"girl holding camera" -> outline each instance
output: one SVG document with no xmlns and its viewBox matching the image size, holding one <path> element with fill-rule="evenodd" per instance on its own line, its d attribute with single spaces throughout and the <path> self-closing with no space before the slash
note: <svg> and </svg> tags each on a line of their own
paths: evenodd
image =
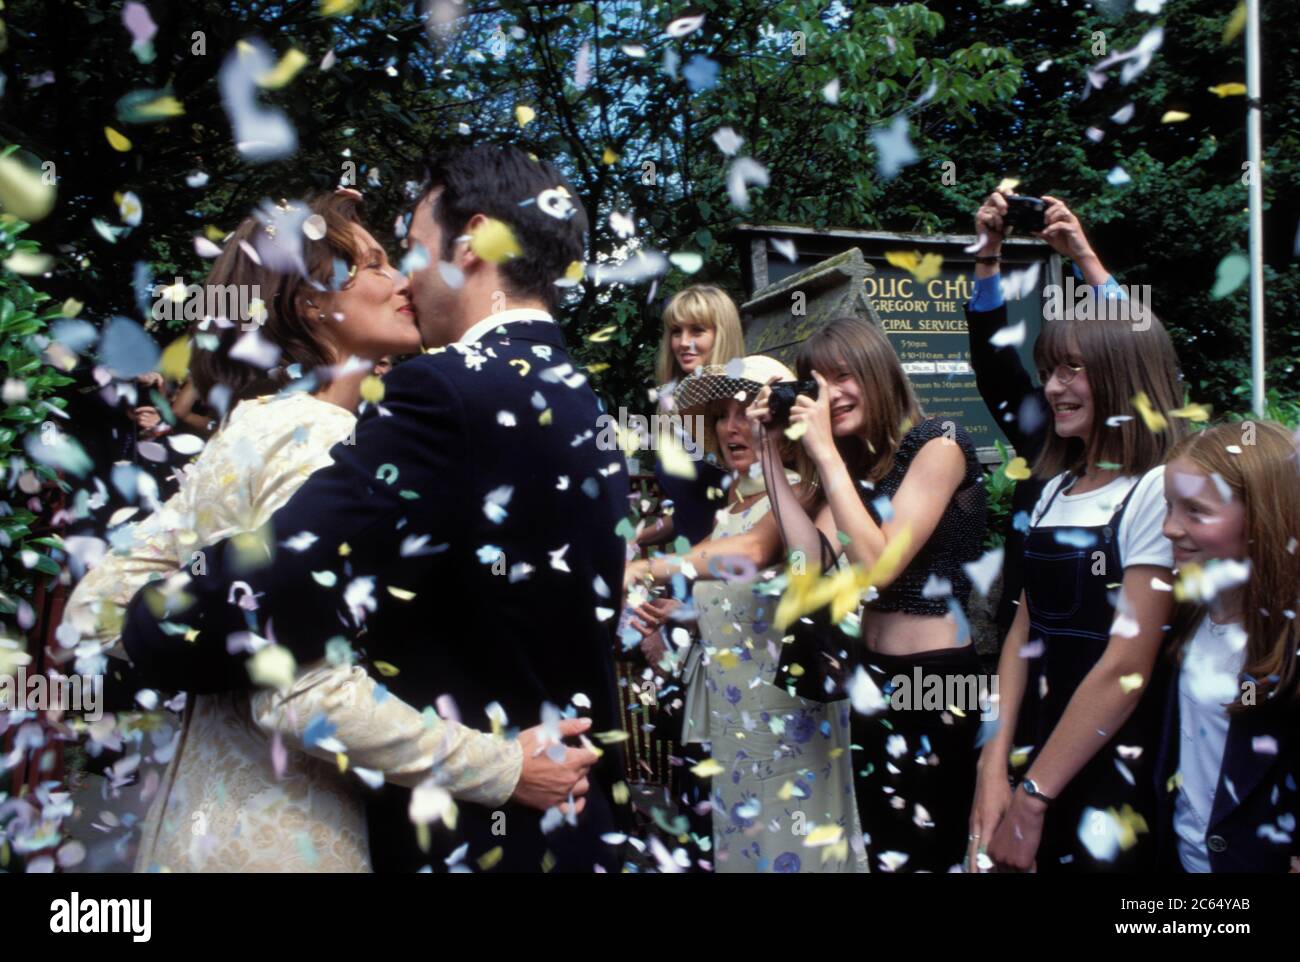
<svg viewBox="0 0 1300 962">
<path fill-rule="evenodd" d="M 759 395 L 748 416 L 764 427 L 765 444 L 775 449 L 784 435 L 799 436 L 819 480 L 818 498 L 809 511 L 781 476 L 768 476 L 785 548 L 803 558 L 821 558 L 824 571 L 843 557 L 872 575 L 861 618 L 862 662 L 868 677 L 856 676 L 853 685 L 875 684 L 888 701 L 878 712 L 852 715 L 856 803 L 873 870 L 946 872 L 961 863 L 966 844 L 966 823 L 973 787 L 980 704 L 951 704 L 952 691 L 977 691 L 981 671 L 964 614 L 972 584 L 963 566 L 980 558 L 986 527 L 986 499 L 974 443 L 955 422 L 924 417 L 903 369 L 885 335 L 871 322 L 845 317 L 831 322 L 803 343 L 797 361 L 800 378 L 816 380 L 816 398 L 799 394 L 789 411 L 789 428 L 773 423 L 770 388 Z M 942 685 L 943 699 L 925 698 L 934 685 Z"/>
</svg>

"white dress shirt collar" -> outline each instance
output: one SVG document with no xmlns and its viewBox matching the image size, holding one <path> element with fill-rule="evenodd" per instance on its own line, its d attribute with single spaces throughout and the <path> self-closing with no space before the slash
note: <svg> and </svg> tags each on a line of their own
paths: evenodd
<svg viewBox="0 0 1300 962">
<path fill-rule="evenodd" d="M 505 324 L 521 321 L 529 321 L 554 323 L 554 317 L 544 310 L 535 308 L 518 308 L 496 312 L 479 321 L 466 330 L 457 343 L 466 344 L 477 343 L 488 333 Z"/>
</svg>

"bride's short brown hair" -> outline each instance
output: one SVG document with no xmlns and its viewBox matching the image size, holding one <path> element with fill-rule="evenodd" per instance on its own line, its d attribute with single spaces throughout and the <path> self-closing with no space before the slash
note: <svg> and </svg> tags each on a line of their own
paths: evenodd
<svg viewBox="0 0 1300 962">
<path fill-rule="evenodd" d="M 360 195 L 343 192 L 322 192 L 309 195 L 304 205 L 325 221 L 325 235 L 317 240 L 303 237 L 303 260 L 307 276 L 270 269 L 249 254 L 258 232 L 268 229 L 255 215 L 246 218 L 228 239 L 205 280 L 207 287 L 233 285 L 240 291 L 258 290 L 266 312 L 258 328 L 262 336 L 281 350 L 276 365 L 266 370 L 229 356 L 231 350 L 245 333 L 243 319 L 231 318 L 226 326 L 211 318 L 196 321 L 189 332 L 193 343 L 191 374 L 200 397 L 213 404 L 212 389 L 222 385 L 231 391 L 226 404 L 214 403 L 220 414 L 227 414 L 238 401 L 277 391 L 293 380 L 289 368 L 296 365 L 301 377 L 335 362 L 327 325 L 322 322 L 319 298 L 331 288 L 337 258 L 351 271 L 365 257 L 357 242 L 355 227 L 366 229 L 359 212 Z"/>
</svg>

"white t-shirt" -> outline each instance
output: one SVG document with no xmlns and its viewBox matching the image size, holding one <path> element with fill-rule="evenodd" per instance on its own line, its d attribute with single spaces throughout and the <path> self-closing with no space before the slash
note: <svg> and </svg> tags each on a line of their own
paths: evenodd
<svg viewBox="0 0 1300 962">
<path fill-rule="evenodd" d="M 1244 664 L 1247 635 L 1240 623 L 1214 625 L 1208 616 L 1202 619 L 1194 636 L 1186 647 L 1178 679 L 1180 718 L 1180 743 L 1179 766 L 1181 785 L 1176 797 L 1174 823 L 1180 861 L 1187 872 L 1208 873 L 1211 869 L 1205 840 L 1216 794 L 1229 726 L 1229 717 L 1224 706 L 1239 696 L 1238 676 Z"/>
<path fill-rule="evenodd" d="M 1163 536 L 1162 528 L 1166 515 L 1163 481 L 1164 466 L 1159 466 L 1149 471 L 1136 481 L 1137 488 L 1122 517 L 1116 537 L 1121 567 L 1143 564 L 1173 568 L 1172 544 Z M 1078 495 L 1063 494 L 1051 499 L 1063 482 L 1066 474 L 1059 474 L 1047 483 L 1030 517 L 1033 527 L 1064 528 L 1101 527 L 1107 524 L 1135 482 L 1135 476 L 1121 476 L 1099 489 Z M 1052 505 L 1044 516 L 1043 511 L 1050 500 Z"/>
</svg>

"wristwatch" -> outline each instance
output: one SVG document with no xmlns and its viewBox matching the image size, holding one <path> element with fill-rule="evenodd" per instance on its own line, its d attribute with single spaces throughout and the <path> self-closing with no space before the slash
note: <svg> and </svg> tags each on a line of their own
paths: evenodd
<svg viewBox="0 0 1300 962">
<path fill-rule="evenodd" d="M 1036 782 L 1030 778 L 1026 778 L 1021 781 L 1020 785 L 1024 792 L 1032 797 L 1036 798 L 1049 805 L 1053 803 L 1055 799 L 1041 792 Z"/>
</svg>

